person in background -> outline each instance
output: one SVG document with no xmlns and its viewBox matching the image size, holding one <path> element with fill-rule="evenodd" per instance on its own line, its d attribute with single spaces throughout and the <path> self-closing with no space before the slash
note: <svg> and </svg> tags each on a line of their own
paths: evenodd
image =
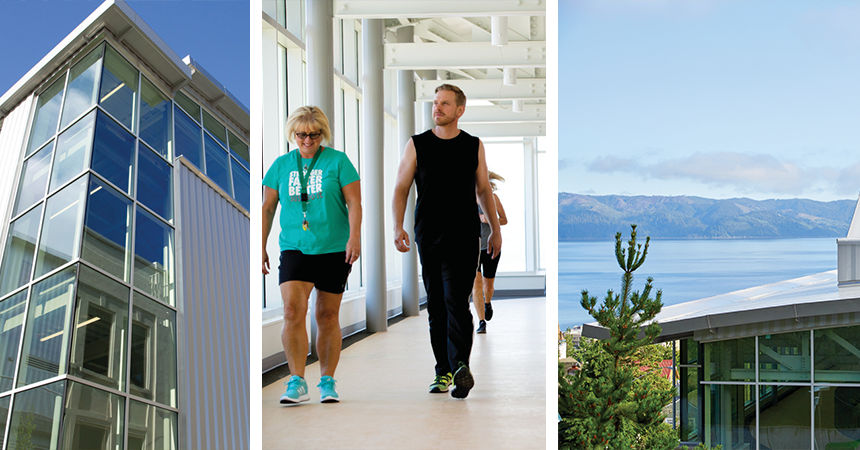
<svg viewBox="0 0 860 450">
<path fill-rule="evenodd" d="M 479 205 L 479 216 L 481 223 L 481 248 L 479 264 L 472 292 L 472 297 L 476 312 L 479 319 L 479 323 L 476 333 L 481 334 L 486 334 L 486 322 L 493 318 L 493 310 L 491 302 L 494 292 L 494 280 L 501 254 L 494 258 L 486 252 L 488 244 L 488 239 L 491 228 Z M 495 181 L 505 182 L 504 178 L 494 172 L 488 171 L 500 227 L 508 223 L 504 208 L 496 192 L 497 188 Z"/>
</svg>

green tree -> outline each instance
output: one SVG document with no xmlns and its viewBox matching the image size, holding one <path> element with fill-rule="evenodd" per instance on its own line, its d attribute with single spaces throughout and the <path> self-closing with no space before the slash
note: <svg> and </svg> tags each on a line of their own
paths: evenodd
<svg viewBox="0 0 860 450">
<path fill-rule="evenodd" d="M 609 331 L 610 339 L 582 344 L 576 355 L 582 358 L 582 369 L 569 378 L 559 367 L 559 448 L 564 449 L 602 450 L 609 449 L 674 449 L 679 443 L 676 433 L 664 422 L 663 407 L 673 401 L 674 389 L 670 383 L 655 383 L 659 378 L 659 370 L 651 368 L 642 369 L 647 348 L 661 332 L 659 325 L 652 321 L 662 308 L 662 292 L 658 290 L 655 297 L 651 298 L 653 279 L 649 277 L 642 292 L 632 291 L 633 273 L 645 262 L 651 238 L 647 238 L 644 247 L 636 241 L 636 225 L 632 225 L 631 237 L 626 250 L 622 247 L 621 233 L 616 234 L 615 257 L 623 272 L 620 294 L 609 290 L 602 304 L 597 308 L 597 299 L 583 289 L 581 304 L 600 325 Z"/>
</svg>

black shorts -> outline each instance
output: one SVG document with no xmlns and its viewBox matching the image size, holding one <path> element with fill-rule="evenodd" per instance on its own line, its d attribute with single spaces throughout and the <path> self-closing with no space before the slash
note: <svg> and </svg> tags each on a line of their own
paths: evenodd
<svg viewBox="0 0 860 450">
<path fill-rule="evenodd" d="M 501 255 L 500 254 L 494 259 L 492 258 L 492 254 L 488 254 L 486 250 L 480 250 L 480 257 L 478 269 L 478 272 L 481 272 L 483 277 L 491 279 L 495 278 L 497 269 Z"/>
<path fill-rule="evenodd" d="M 289 281 L 300 281 L 311 282 L 318 290 L 330 293 L 339 294 L 344 292 L 346 284 L 352 265 L 345 262 L 346 258 L 346 251 L 341 252 L 313 255 L 308 255 L 296 250 L 285 250 L 280 253 L 279 278 L 279 285 Z"/>
</svg>

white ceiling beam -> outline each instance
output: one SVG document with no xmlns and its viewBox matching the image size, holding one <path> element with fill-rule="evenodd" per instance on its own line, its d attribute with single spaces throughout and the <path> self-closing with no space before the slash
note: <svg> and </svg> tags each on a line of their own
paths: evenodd
<svg viewBox="0 0 860 450">
<path fill-rule="evenodd" d="M 479 0 L 450 0 L 416 1 L 364 0 L 334 0 L 333 5 L 334 17 L 344 19 L 401 18 L 399 17 L 418 18 L 443 17 L 468 17 L 502 15 L 506 16 L 529 15 L 546 15 L 546 2 L 542 0 L 497 0 L 493 1 Z"/>
<path fill-rule="evenodd" d="M 489 101 L 521 99 L 526 100 L 541 100 L 546 98 L 546 79 L 524 79 L 520 78 L 516 86 L 502 86 L 502 79 L 468 80 L 452 80 L 448 82 L 457 86 L 463 90 L 468 99 Z M 421 80 L 416 82 L 416 101 L 432 101 L 435 95 L 434 89 L 447 81 L 441 80 Z"/>
<path fill-rule="evenodd" d="M 531 104 L 525 105 L 523 113 L 514 113 L 510 103 L 500 106 L 467 106 L 464 115 L 460 118 L 459 123 L 513 123 L 546 122 L 546 105 L 542 104 Z"/>
<path fill-rule="evenodd" d="M 529 137 L 546 136 L 546 123 L 517 123 L 513 124 L 507 123 L 485 124 L 479 124 L 459 123 L 459 127 L 472 135 L 480 138 L 503 137 Z"/>
<path fill-rule="evenodd" d="M 546 42 L 512 42 L 505 46 L 496 47 L 486 43 L 474 43 L 468 42 L 446 43 L 391 43 L 385 44 L 384 53 L 384 69 L 414 70 L 435 69 L 476 69 L 506 67 L 522 67 L 526 68 L 539 67 L 546 67 Z"/>
</svg>

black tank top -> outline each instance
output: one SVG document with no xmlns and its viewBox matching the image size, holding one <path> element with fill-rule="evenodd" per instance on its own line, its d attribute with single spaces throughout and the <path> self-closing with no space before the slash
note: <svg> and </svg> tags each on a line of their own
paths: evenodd
<svg viewBox="0 0 860 450">
<path fill-rule="evenodd" d="M 412 137 L 417 157 L 417 167 L 415 177 L 417 188 L 417 194 L 415 214 L 415 229 L 416 241 L 426 244 L 438 243 L 443 237 L 447 240 L 470 240 L 480 236 L 480 224 L 475 196 L 475 184 L 478 159 L 479 139 L 461 130 L 457 137 L 450 139 L 441 139 L 430 130 Z"/>
</svg>

